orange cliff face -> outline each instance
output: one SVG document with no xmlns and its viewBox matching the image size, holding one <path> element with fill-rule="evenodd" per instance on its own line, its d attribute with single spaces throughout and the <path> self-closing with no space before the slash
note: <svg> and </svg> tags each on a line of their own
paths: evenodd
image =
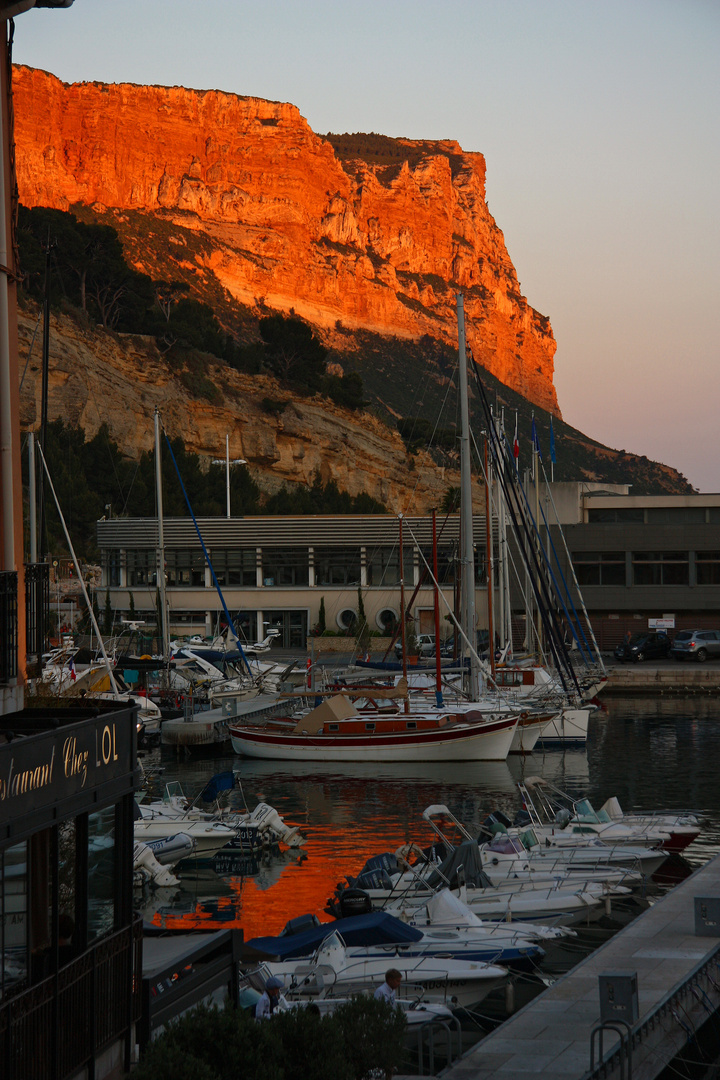
<svg viewBox="0 0 720 1080">
<path fill-rule="evenodd" d="M 166 252 L 155 252 L 155 267 L 165 259 L 171 277 L 173 263 L 200 276 L 213 276 L 240 304 L 290 310 L 330 332 L 339 319 L 345 328 L 415 339 L 425 336 L 456 343 L 455 293 L 464 293 L 468 343 L 476 360 L 506 384 L 536 404 L 560 415 L 552 379 L 556 345 L 548 319 L 531 308 L 523 297 L 502 236 L 485 203 L 485 163 L 482 154 L 463 152 L 457 143 L 382 139 L 387 156 L 356 152 L 352 137 L 321 137 L 314 134 L 295 106 L 217 92 L 124 84 L 65 84 L 46 72 L 16 66 L 13 77 L 17 171 L 21 203 L 67 209 L 77 204 L 155 214 L 204 236 L 189 264 L 180 239 L 169 238 Z"/>
</svg>

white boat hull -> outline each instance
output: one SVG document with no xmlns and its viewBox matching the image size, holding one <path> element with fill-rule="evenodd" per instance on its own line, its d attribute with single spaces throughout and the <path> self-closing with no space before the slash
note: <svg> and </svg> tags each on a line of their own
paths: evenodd
<svg viewBox="0 0 720 1080">
<path fill-rule="evenodd" d="M 590 709 L 563 709 L 541 731 L 539 740 L 545 749 L 570 745 L 586 744 L 590 713 Z"/>
<path fill-rule="evenodd" d="M 279 760 L 303 761 L 394 762 L 427 761 L 504 761 L 509 753 L 518 719 L 514 716 L 480 724 L 456 725 L 440 730 L 385 734 L 376 732 L 366 736 L 350 736 L 286 734 L 259 729 L 230 726 L 230 734 L 234 752 L 246 757 Z"/>
</svg>

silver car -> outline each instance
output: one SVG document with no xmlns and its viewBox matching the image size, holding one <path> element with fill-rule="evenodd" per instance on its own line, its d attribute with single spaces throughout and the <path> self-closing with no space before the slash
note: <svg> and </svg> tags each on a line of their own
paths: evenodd
<svg viewBox="0 0 720 1080">
<path fill-rule="evenodd" d="M 720 657 L 720 631 L 712 630 L 696 630 L 680 630 L 674 638 L 671 651 L 671 655 L 679 660 L 689 657 L 693 657 L 699 662 L 703 662 L 709 658 L 715 658 Z"/>
</svg>

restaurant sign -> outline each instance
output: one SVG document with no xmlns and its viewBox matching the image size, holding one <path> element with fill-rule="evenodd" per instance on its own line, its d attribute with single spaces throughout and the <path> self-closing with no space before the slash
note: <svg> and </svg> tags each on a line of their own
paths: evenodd
<svg viewBox="0 0 720 1080">
<path fill-rule="evenodd" d="M 41 809 L 68 797 L 88 791 L 108 781 L 131 773 L 134 765 L 133 752 L 134 717 L 131 710 L 119 710 L 26 738 L 16 736 L 11 742 L 0 746 L 0 823 L 32 811 Z"/>
</svg>

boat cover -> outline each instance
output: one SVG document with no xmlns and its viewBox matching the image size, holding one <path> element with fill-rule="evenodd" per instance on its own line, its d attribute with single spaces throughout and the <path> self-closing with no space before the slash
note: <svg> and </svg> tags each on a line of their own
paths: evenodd
<svg viewBox="0 0 720 1080">
<path fill-rule="evenodd" d="M 479 847 L 476 841 L 465 841 L 451 850 L 450 854 L 437 870 L 431 871 L 426 880 L 430 888 L 437 889 L 449 885 L 450 888 L 457 888 L 461 882 L 458 878 L 458 872 L 462 866 L 465 883 L 470 886 L 482 888 L 492 887 L 491 883 L 484 872 L 482 866 Z"/>
<path fill-rule="evenodd" d="M 250 948 L 281 958 L 303 957 L 313 954 L 328 935 L 334 932 L 339 933 L 347 946 L 375 946 L 405 944 L 421 940 L 424 935 L 421 931 L 384 912 L 374 912 L 323 924 L 298 934 L 254 938 L 246 943 Z"/>
</svg>

